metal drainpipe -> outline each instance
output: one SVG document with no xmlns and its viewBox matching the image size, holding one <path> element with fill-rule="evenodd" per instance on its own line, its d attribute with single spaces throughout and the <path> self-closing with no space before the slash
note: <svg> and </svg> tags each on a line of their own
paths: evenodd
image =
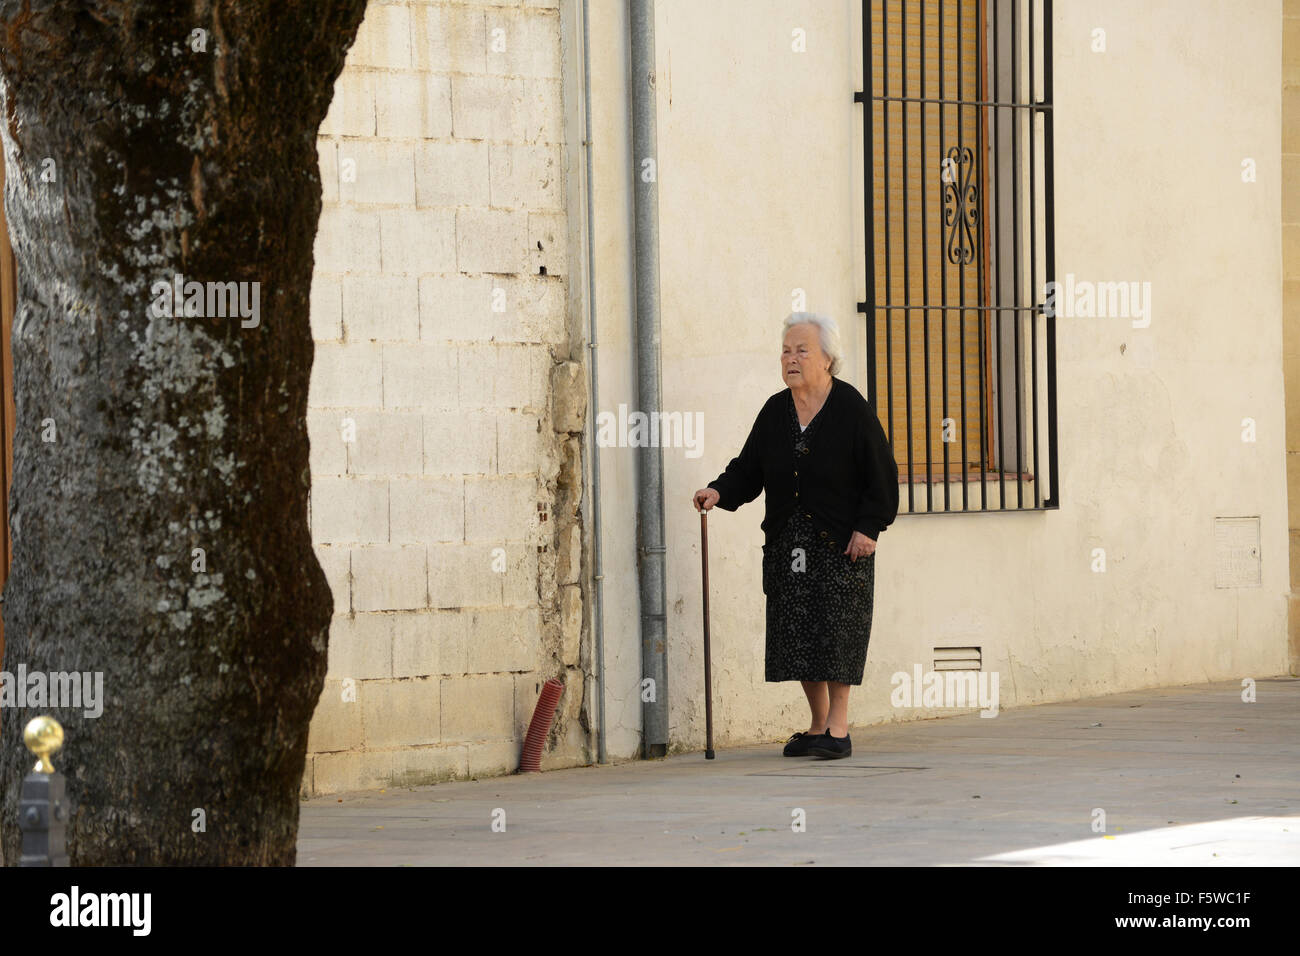
<svg viewBox="0 0 1300 956">
<path fill-rule="evenodd" d="M 588 336 L 591 405 L 588 415 L 588 458 L 591 476 L 591 506 L 593 539 L 594 589 L 593 623 L 595 640 L 595 699 L 597 735 L 597 759 L 599 764 L 607 764 L 605 701 L 605 664 L 603 630 L 603 571 L 599 452 L 595 437 L 595 419 L 599 409 L 595 266 L 594 245 L 595 241 L 592 187 L 592 165 L 591 74 L 589 50 L 588 0 L 582 0 L 582 29 L 585 130 L 584 134 L 586 187 L 585 194 L 587 222 Z"/>
<path fill-rule="evenodd" d="M 656 66 L 654 36 L 655 14 L 654 0 L 628 0 L 631 70 L 629 82 L 632 112 L 632 136 L 636 318 L 637 409 L 648 416 L 659 413 L 662 402 L 660 380 L 659 246 L 657 192 Z M 665 756 L 668 742 L 668 690 L 666 674 L 666 608 L 662 449 L 657 446 L 637 448 L 638 480 L 637 525 L 642 679 L 653 681 L 653 701 L 642 692 L 642 755 L 646 758 Z"/>
</svg>

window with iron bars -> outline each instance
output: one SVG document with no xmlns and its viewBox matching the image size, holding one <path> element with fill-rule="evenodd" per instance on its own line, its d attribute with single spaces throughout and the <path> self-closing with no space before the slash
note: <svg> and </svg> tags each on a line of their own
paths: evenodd
<svg viewBox="0 0 1300 956">
<path fill-rule="evenodd" d="M 934 513 L 1058 508 L 1054 316 L 1044 307 L 1044 289 L 1054 276 L 1051 0 L 863 0 L 863 88 L 853 98 L 864 106 L 865 295 L 867 394 L 891 440 L 905 490 L 899 512 Z"/>
</svg>

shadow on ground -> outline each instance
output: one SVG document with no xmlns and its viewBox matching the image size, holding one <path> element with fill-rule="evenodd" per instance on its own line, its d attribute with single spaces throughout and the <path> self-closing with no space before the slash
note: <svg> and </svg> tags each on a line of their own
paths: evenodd
<svg viewBox="0 0 1300 956">
<path fill-rule="evenodd" d="M 699 752 L 650 761 L 319 798 L 302 802 L 298 865 L 835 865 L 1298 865 L 1300 857 L 1300 679 L 1258 680 L 1256 703 L 1242 703 L 1240 685 L 1228 683 L 1140 691 L 1077 702 L 1019 708 L 990 719 L 972 715 L 855 729 L 851 759 L 783 758 L 780 743 L 723 750 L 710 762 Z M 1099 810 L 1104 812 L 1105 832 L 1094 831 Z M 504 832 L 492 828 L 504 816 Z"/>
</svg>

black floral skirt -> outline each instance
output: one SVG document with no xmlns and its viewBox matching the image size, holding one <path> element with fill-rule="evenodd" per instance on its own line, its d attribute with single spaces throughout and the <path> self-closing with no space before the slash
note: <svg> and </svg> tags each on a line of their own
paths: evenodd
<svg viewBox="0 0 1300 956">
<path fill-rule="evenodd" d="M 765 681 L 835 681 L 856 686 L 862 682 L 872 620 L 874 583 L 874 554 L 853 560 L 843 553 L 848 543 L 816 530 L 811 519 L 803 512 L 794 513 L 773 543 L 765 545 L 762 566 L 763 589 L 766 596 L 766 632 Z"/>
</svg>

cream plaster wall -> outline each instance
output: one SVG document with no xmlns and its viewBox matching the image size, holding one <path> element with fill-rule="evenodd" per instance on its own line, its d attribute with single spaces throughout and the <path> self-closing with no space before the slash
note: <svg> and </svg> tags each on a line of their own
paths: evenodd
<svg viewBox="0 0 1300 956">
<path fill-rule="evenodd" d="M 986 669 L 1000 672 L 1003 708 L 1153 686 L 1285 674 L 1288 576 L 1279 229 L 1280 2 L 1243 5 L 1222 0 L 1128 3 L 1055 3 L 1056 243 L 1058 276 L 1152 283 L 1153 319 L 1145 330 L 1125 319 L 1060 318 L 1056 329 L 1062 508 L 1042 513 L 903 516 L 879 540 L 874 628 L 863 687 L 852 696 L 851 719 L 857 725 L 952 712 L 892 709 L 889 675 L 930 663 L 933 646 L 980 644 Z M 658 0 L 657 22 L 664 409 L 705 414 L 704 457 L 665 448 L 671 734 L 674 748 L 703 747 L 699 521 L 688 499 L 736 454 L 763 399 L 782 387 L 777 367 L 780 320 L 792 309 L 792 290 L 805 289 L 809 309 L 834 313 L 854 347 L 844 378 L 864 388 L 861 322 L 854 305 L 863 295 L 861 164 L 859 3 L 818 0 Z M 763 682 L 760 499 L 733 515 L 716 510 L 710 520 L 715 719 L 718 743 L 778 739 L 805 725 L 806 709 L 799 686 Z M 629 139 L 627 124 L 626 25 L 619 5 L 592 0 L 597 292 L 601 412 L 632 399 Z M 639 742 L 634 449 L 601 449 L 605 556 L 605 630 L 610 754 L 633 755 Z M 1262 586 L 1215 588 L 1214 518 L 1261 517 Z M 1257 442 L 1242 442 L 1242 418 L 1257 422 Z M 790 51 L 794 29 L 806 30 L 807 53 Z M 1094 548 L 1106 549 L 1106 573 L 1091 571 Z M 1107 52 L 1090 50 L 1096 27 L 1106 30 Z M 1240 178 L 1246 157 L 1257 162 L 1257 182 Z"/>
</svg>

